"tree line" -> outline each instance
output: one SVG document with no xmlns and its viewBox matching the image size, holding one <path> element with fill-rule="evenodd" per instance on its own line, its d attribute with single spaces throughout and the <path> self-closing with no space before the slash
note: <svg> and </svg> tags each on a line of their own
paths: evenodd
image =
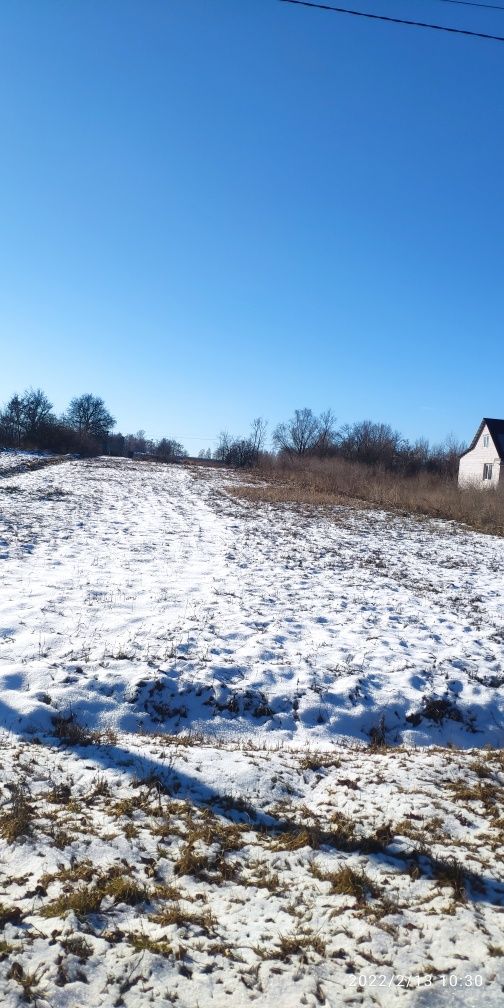
<svg viewBox="0 0 504 1008">
<path fill-rule="evenodd" d="M 277 425 L 272 433 L 272 443 L 276 456 L 281 459 L 340 458 L 404 475 L 415 475 L 423 471 L 446 476 L 456 475 L 460 455 L 466 446 L 450 435 L 442 444 L 431 446 L 425 438 L 410 442 L 388 424 L 365 420 L 337 427 L 336 418 L 330 409 L 317 416 L 310 408 L 296 409 L 290 419 Z M 231 437 L 227 432 L 222 432 L 213 457 L 235 467 L 256 465 L 264 454 L 267 422 L 260 417 L 253 421 L 250 435 L 246 438 Z"/>
<path fill-rule="evenodd" d="M 329 410 L 316 415 L 310 408 L 296 409 L 290 420 L 277 424 L 272 433 L 273 453 L 265 451 L 268 422 L 260 417 L 254 419 L 247 437 L 236 437 L 222 431 L 216 450 L 200 451 L 200 458 L 212 458 L 234 468 L 252 467 L 273 454 L 279 459 L 341 458 L 405 475 L 427 472 L 448 476 L 456 475 L 460 454 L 466 447 L 451 436 L 442 444 L 431 447 L 425 438 L 410 442 L 388 424 L 365 420 L 338 428 L 333 411 Z M 143 429 L 134 434 L 114 433 L 115 420 L 100 397 L 87 393 L 72 398 L 66 411 L 58 417 L 53 412 L 53 405 L 41 389 L 28 389 L 21 395 L 15 393 L 0 411 L 0 446 L 86 455 L 105 454 L 116 456 L 154 456 L 167 461 L 176 461 L 188 456 L 185 448 L 176 440 L 164 437 L 157 441 L 147 438 Z"/>
<path fill-rule="evenodd" d="M 157 441 L 146 438 L 145 432 L 141 430 L 134 434 L 113 433 L 116 421 L 100 397 L 87 393 L 72 398 L 66 411 L 58 417 L 53 411 L 53 405 L 43 390 L 30 388 L 20 395 L 15 393 L 0 411 L 0 447 L 5 447 L 85 455 L 107 454 L 116 456 L 153 455 L 168 461 L 184 458 L 187 454 L 183 446 L 173 439 L 163 437 Z"/>
</svg>

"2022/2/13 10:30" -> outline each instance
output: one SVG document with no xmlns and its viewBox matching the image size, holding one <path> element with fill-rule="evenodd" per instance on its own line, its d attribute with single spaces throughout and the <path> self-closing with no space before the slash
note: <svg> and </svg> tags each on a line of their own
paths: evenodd
<svg viewBox="0 0 504 1008">
<path fill-rule="evenodd" d="M 479 974 L 465 974 L 461 975 L 453 974 L 436 975 L 432 974 L 409 975 L 405 974 L 393 974 L 389 975 L 380 973 L 366 974 L 359 973 L 350 978 L 350 986 L 363 987 L 391 987 L 414 988 L 429 987 L 435 984 L 443 987 L 462 988 L 483 987 L 483 977 Z"/>
</svg>

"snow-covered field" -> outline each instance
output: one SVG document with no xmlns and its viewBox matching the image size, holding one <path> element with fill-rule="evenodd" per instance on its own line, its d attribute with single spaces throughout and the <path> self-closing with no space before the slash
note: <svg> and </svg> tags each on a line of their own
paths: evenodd
<svg viewBox="0 0 504 1008">
<path fill-rule="evenodd" d="M 0 689 L 4 723 L 12 730 L 49 728 L 53 714 L 72 714 L 91 728 L 197 730 L 218 734 L 272 736 L 276 739 L 333 743 L 336 734 L 367 742 L 383 715 L 386 741 L 416 743 L 504 744 L 504 643 L 504 540 L 460 531 L 455 526 L 337 507 L 328 516 L 308 509 L 250 505 L 219 492 L 233 483 L 222 472 L 117 460 L 69 462 L 2 481 L 0 535 L 2 566 L 1 652 L 8 671 Z"/>
<path fill-rule="evenodd" d="M 13 473 L 24 471 L 45 463 L 46 461 L 55 459 L 58 457 L 48 452 L 39 452 L 17 449 L 0 449 L 0 477 Z"/>
<path fill-rule="evenodd" d="M 328 510 L 250 503 L 231 496 L 235 478 L 219 470 L 102 459 L 65 462 L 0 480 L 0 707 L 2 770 L 0 825 L 4 854 L 0 919 L 4 924 L 2 1003 L 18 1006 L 24 997 L 50 1008 L 121 1005 L 327 1004 L 496 1005 L 502 1003 L 504 880 L 497 856 L 504 837 L 501 752 L 504 739 L 504 599 L 502 588 L 504 540 L 463 531 L 452 524 L 339 507 Z"/>
</svg>

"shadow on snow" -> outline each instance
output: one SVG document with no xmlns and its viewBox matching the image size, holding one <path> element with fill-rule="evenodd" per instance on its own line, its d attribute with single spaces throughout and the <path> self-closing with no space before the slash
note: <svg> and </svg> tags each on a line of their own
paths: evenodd
<svg viewBox="0 0 504 1008">
<path fill-rule="evenodd" d="M 0 700 L 0 723 L 17 723 L 17 728 L 5 729 L 26 742 L 37 739 L 38 743 L 54 749 L 71 751 L 76 757 L 105 770 L 122 770 L 137 783 L 143 783 L 177 799 L 190 802 L 199 807 L 212 807 L 213 811 L 234 822 L 248 822 L 252 829 L 275 836 L 306 832 L 306 843 L 317 849 L 346 854 L 354 853 L 368 856 L 371 860 L 404 870 L 419 869 L 421 875 L 434 880 L 441 877 L 457 881 L 457 872 L 460 868 L 460 881 L 468 898 L 474 903 L 483 902 L 498 906 L 504 905 L 504 884 L 489 876 L 459 867 L 453 860 L 436 858 L 422 850 L 392 851 L 389 843 L 380 841 L 375 835 L 350 837 L 345 833 L 338 831 L 337 822 L 333 830 L 322 830 L 287 817 L 280 818 L 269 814 L 242 799 L 225 794 L 165 761 L 112 742 L 99 742 L 91 736 L 89 744 L 69 744 L 48 733 L 31 734 L 22 728 L 18 713 Z M 139 736 L 149 742 L 163 743 L 163 736 Z M 173 736 L 166 736 L 170 745 L 177 744 Z M 211 746 L 212 742 L 208 739 L 203 745 Z"/>
</svg>

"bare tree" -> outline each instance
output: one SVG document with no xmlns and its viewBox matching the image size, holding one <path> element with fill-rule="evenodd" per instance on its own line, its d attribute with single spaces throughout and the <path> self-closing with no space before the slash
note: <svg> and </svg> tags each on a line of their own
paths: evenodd
<svg viewBox="0 0 504 1008">
<path fill-rule="evenodd" d="M 430 454 L 430 467 L 444 476 L 457 476 L 460 457 L 467 447 L 464 442 L 460 442 L 454 434 L 449 434 L 443 443 L 432 448 Z"/>
<path fill-rule="evenodd" d="M 183 446 L 178 442 L 172 439 L 163 438 L 155 446 L 155 451 L 158 456 L 166 461 L 176 461 L 187 457 L 187 452 Z"/>
<path fill-rule="evenodd" d="M 232 438 L 227 431 L 221 431 L 218 445 L 213 454 L 214 458 L 221 461 L 225 461 L 228 454 Z"/>
<path fill-rule="evenodd" d="M 125 436 L 125 442 L 124 446 L 126 454 L 131 455 L 138 453 L 145 454 L 147 450 L 146 431 L 142 429 L 137 431 L 135 435 L 129 434 Z"/>
<path fill-rule="evenodd" d="M 214 458 L 218 459 L 226 464 L 235 468 L 248 468 L 256 465 L 265 436 L 266 422 L 261 418 L 256 418 L 251 425 L 251 435 L 247 438 L 231 437 L 227 431 L 221 432 L 218 446 L 214 453 Z"/>
<path fill-rule="evenodd" d="M 116 456 L 125 456 L 125 444 L 126 440 L 124 435 L 119 432 L 113 434 L 109 434 L 107 441 L 107 449 L 109 455 Z"/>
<path fill-rule="evenodd" d="M 24 437 L 27 442 L 37 443 L 42 430 L 44 426 L 54 421 L 55 419 L 51 412 L 52 408 L 52 404 L 41 389 L 29 389 L 22 398 L 23 410 L 23 415 Z"/>
<path fill-rule="evenodd" d="M 318 435 L 315 447 L 317 455 L 324 457 L 333 453 L 339 439 L 339 435 L 335 428 L 336 418 L 330 408 L 322 413 L 318 419 Z"/>
<path fill-rule="evenodd" d="M 366 420 L 342 428 L 339 450 L 344 457 L 353 460 L 363 462 L 370 465 L 381 465 L 387 468 L 393 468 L 399 464 L 402 456 L 408 447 L 407 443 L 398 432 L 394 430 L 387 424 Z"/>
<path fill-rule="evenodd" d="M 66 415 L 66 422 L 81 435 L 101 441 L 106 438 L 109 432 L 116 422 L 105 406 L 103 399 L 87 393 L 77 397 L 73 398 Z"/>
<path fill-rule="evenodd" d="M 286 423 L 279 424 L 274 430 L 272 439 L 278 451 L 286 454 L 302 456 L 309 454 L 315 449 L 320 431 L 320 421 L 309 408 L 295 410 L 294 416 Z"/>
<path fill-rule="evenodd" d="M 263 452 L 266 436 L 266 432 L 268 424 L 266 420 L 261 417 L 257 417 L 252 422 L 250 435 L 249 439 L 258 455 L 262 450 Z"/>
<path fill-rule="evenodd" d="M 25 428 L 25 415 L 23 398 L 16 394 L 10 398 L 0 416 L 0 422 L 2 429 L 2 435 L 5 442 L 12 446 L 18 447 L 22 445 L 22 440 Z"/>
</svg>

